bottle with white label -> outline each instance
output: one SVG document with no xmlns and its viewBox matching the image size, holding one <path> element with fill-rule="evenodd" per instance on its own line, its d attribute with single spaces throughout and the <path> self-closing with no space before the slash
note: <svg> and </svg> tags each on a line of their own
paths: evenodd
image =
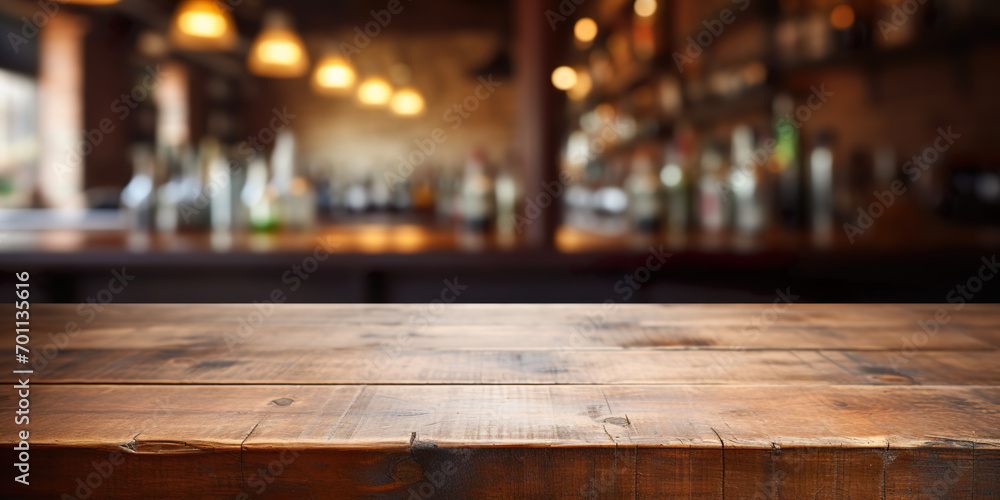
<svg viewBox="0 0 1000 500">
<path fill-rule="evenodd" d="M 823 132 L 817 137 L 816 144 L 810 155 L 809 161 L 810 211 L 810 219 L 812 232 L 815 239 L 820 242 L 827 241 L 833 229 L 834 215 L 833 188 L 833 170 L 834 160 L 831 145 L 831 137 L 829 133 Z"/>
<path fill-rule="evenodd" d="M 485 151 L 478 149 L 471 153 L 467 161 L 461 183 L 459 198 L 460 213 L 466 226 L 476 229 L 485 229 L 489 224 L 494 214 L 494 196 L 492 179 L 488 176 Z"/>
<path fill-rule="evenodd" d="M 153 222 L 154 186 L 155 158 L 149 145 L 135 145 L 132 151 L 132 158 L 134 175 L 121 194 L 121 202 L 127 214 L 129 227 L 132 230 L 145 231 L 149 230 Z"/>
<path fill-rule="evenodd" d="M 756 139 L 753 129 L 747 125 L 740 125 L 734 129 L 732 136 L 731 151 L 731 166 L 729 174 L 728 184 L 725 191 L 732 201 L 733 209 L 733 224 L 735 229 L 740 232 L 749 234 L 758 232 L 763 228 L 765 221 L 765 216 L 760 193 L 760 177 L 766 155 L 762 152 L 755 150 Z"/>
</svg>

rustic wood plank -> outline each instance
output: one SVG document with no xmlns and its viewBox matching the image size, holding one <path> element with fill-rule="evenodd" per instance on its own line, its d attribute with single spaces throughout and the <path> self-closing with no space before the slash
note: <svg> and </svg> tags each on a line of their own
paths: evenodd
<svg viewBox="0 0 1000 500">
<path fill-rule="evenodd" d="M 615 312 L 600 315 L 603 305 L 534 305 L 507 309 L 501 306 L 449 304 L 432 314 L 427 305 L 370 306 L 281 304 L 265 316 L 253 305 L 107 305 L 99 312 L 84 307 L 82 315 L 75 306 L 35 304 L 33 324 L 36 351 L 60 350 L 64 344 L 73 348 L 136 349 L 221 346 L 237 350 L 245 346 L 274 347 L 363 348 L 380 349 L 391 343 L 404 342 L 407 349 L 580 349 L 612 347 L 678 349 L 748 349 L 900 350 L 908 341 L 921 349 L 956 350 L 1000 349 L 995 326 L 1000 322 L 1000 307 L 992 305 L 969 306 L 933 335 L 924 334 L 916 322 L 934 318 L 935 305 L 858 305 L 842 306 L 793 304 L 770 323 L 765 313 L 771 309 L 757 305 L 695 306 L 618 305 Z M 12 305 L 0 305 L 0 312 L 13 314 Z"/>
<path fill-rule="evenodd" d="M 952 462 L 960 473 L 949 492 L 988 491 L 979 480 L 995 477 L 997 455 L 978 454 L 965 437 L 976 436 L 975 446 L 993 449 L 1000 444 L 1000 387 L 869 387 L 808 386 L 791 392 L 787 387 L 557 386 L 427 386 L 417 391 L 401 386 L 246 386 L 238 389 L 210 386 L 35 386 L 33 409 L 38 489 L 5 491 L 31 496 L 57 495 L 78 486 L 75 479 L 92 473 L 91 462 L 121 451 L 123 463 L 94 490 L 115 498 L 163 497 L 179 485 L 199 489 L 212 498 L 263 488 L 269 496 L 340 498 L 379 494 L 406 499 L 411 488 L 449 496 L 481 492 L 485 497 L 600 494 L 608 497 L 713 494 L 712 484 L 725 488 L 727 497 L 752 497 L 757 491 L 775 491 L 780 498 L 826 491 L 820 497 L 875 496 L 884 485 L 888 497 L 906 496 L 922 488 L 933 488 Z M 2 411 L 11 411 L 14 400 L 5 394 L 0 400 Z M 3 435 L 9 437 L 12 423 L 2 420 Z M 4 446 L 4 457 L 11 460 L 11 446 Z"/>
<path fill-rule="evenodd" d="M 33 310 L 38 312 L 39 319 L 56 328 L 69 321 L 87 322 L 95 327 L 109 326 L 161 324 L 165 318 L 175 323 L 184 322 L 223 324 L 256 311 L 264 311 L 269 321 L 292 325 L 317 324 L 406 325 L 414 314 L 434 315 L 435 324 L 456 325 L 553 325 L 583 324 L 602 317 L 607 324 L 624 323 L 645 325 L 744 326 L 751 318 L 763 316 L 768 310 L 779 309 L 771 325 L 777 326 L 797 324 L 834 325 L 863 327 L 884 326 L 912 328 L 917 320 L 933 319 L 939 309 L 951 314 L 953 327 L 995 325 L 997 305 L 989 304 L 817 304 L 792 303 L 788 309 L 783 309 L 783 303 L 776 308 L 769 304 L 614 304 L 610 310 L 603 304 L 447 304 L 432 306 L 428 304 L 280 304 L 274 310 L 263 296 L 263 304 L 84 304 L 80 305 L 32 304 Z M 14 310 L 11 304 L 0 304 L 0 311 Z"/>
<path fill-rule="evenodd" d="M 34 383 L 289 384 L 748 384 L 917 385 L 1000 385 L 1000 365 L 997 351 L 916 351 L 911 355 L 903 351 L 656 350 L 651 349 L 559 350 L 437 350 L 405 351 L 362 349 L 287 348 L 249 346 L 233 351 L 220 347 L 197 347 L 142 349 L 65 349 L 34 375 Z M 0 381 L 14 382 L 15 361 L 0 357 Z"/>
</svg>

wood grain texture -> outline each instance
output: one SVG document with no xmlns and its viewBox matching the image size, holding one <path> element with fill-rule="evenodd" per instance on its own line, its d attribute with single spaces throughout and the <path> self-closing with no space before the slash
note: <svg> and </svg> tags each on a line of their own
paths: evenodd
<svg viewBox="0 0 1000 500">
<path fill-rule="evenodd" d="M 221 334 L 254 311 L 253 306 L 109 305 L 71 337 L 57 337 L 67 321 L 82 321 L 74 306 L 33 307 L 34 335 L 59 347 L 31 379 L 32 486 L 25 488 L 4 477 L 0 494 L 14 498 L 690 498 L 999 498 L 1000 490 L 1000 366 L 995 340 L 1000 306 L 968 306 L 925 340 L 917 323 L 952 305 L 861 306 L 793 305 L 755 335 L 747 336 L 745 324 L 762 315 L 762 306 L 621 306 L 575 343 L 569 339 L 600 305 L 448 306 L 430 327 L 414 330 L 407 323 L 423 306 L 277 306 L 253 332 L 230 349 Z M 0 419 L 3 461 L 15 463 L 13 418 Z M 0 391 L 0 413 L 11 416 L 18 403 L 14 390 Z M 0 364 L 5 384 L 14 382 L 7 357 Z"/>
</svg>

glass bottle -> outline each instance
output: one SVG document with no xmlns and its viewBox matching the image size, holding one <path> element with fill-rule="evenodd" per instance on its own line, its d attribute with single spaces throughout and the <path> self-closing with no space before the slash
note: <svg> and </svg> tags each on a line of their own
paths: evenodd
<svg viewBox="0 0 1000 500">
<path fill-rule="evenodd" d="M 494 188 L 492 179 L 488 176 L 485 150 L 476 149 L 469 156 L 464 169 L 459 192 L 459 209 L 463 222 L 467 227 L 475 229 L 485 229 L 494 215 Z"/>
</svg>

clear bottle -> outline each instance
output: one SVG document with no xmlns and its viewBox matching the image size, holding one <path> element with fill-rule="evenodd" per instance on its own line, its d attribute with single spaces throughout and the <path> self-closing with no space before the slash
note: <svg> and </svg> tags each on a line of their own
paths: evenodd
<svg viewBox="0 0 1000 500">
<path fill-rule="evenodd" d="M 268 182 L 268 169 L 266 160 L 258 156 L 251 161 L 247 168 L 247 178 L 241 193 L 241 201 L 246 210 L 249 224 L 251 229 L 257 231 L 266 231 L 275 229 L 278 225 L 279 219 L 277 199 L 277 192 Z"/>
<path fill-rule="evenodd" d="M 632 164 L 631 172 L 625 181 L 625 188 L 629 198 L 629 212 L 633 225 L 642 231 L 655 231 L 660 226 L 660 218 L 662 211 L 660 186 L 653 171 L 652 161 L 646 155 L 638 154 Z"/>
<path fill-rule="evenodd" d="M 310 182 L 306 178 L 296 175 L 296 139 L 292 130 L 287 128 L 278 133 L 275 142 L 275 147 L 271 157 L 271 163 L 273 171 L 272 178 L 269 187 L 273 193 L 277 207 L 278 220 L 283 227 L 298 229 L 310 228 L 315 224 L 317 205 L 315 193 Z"/>
<path fill-rule="evenodd" d="M 190 149 L 182 149 L 181 160 L 183 174 L 181 180 L 178 204 L 178 227 L 185 230 L 204 230 L 210 226 L 210 213 L 209 200 L 204 190 L 204 182 L 207 170 L 207 159 L 212 157 L 213 151 L 217 151 L 217 142 L 211 138 L 206 138 L 202 143 L 197 155 Z"/>
<path fill-rule="evenodd" d="M 754 233 L 760 231 L 763 227 L 766 219 L 760 189 L 759 181 L 766 156 L 755 151 L 755 135 L 752 128 L 746 125 L 740 125 L 735 128 L 732 135 L 731 152 L 731 164 L 727 192 L 732 196 L 733 212 L 733 224 L 736 230 L 743 233 Z"/>
<path fill-rule="evenodd" d="M 666 222 L 669 233 L 682 233 L 687 230 L 690 217 L 690 202 L 689 197 L 690 179 L 685 167 L 690 152 L 687 140 L 679 135 L 667 146 L 664 158 L 664 165 L 660 172 L 660 179 L 665 188 L 666 198 Z"/>
<path fill-rule="evenodd" d="M 183 197 L 185 182 L 180 147 L 176 146 L 167 146 L 162 151 L 163 162 L 166 166 L 167 179 L 156 191 L 155 225 L 158 230 L 166 232 L 172 232 L 177 230 L 179 226 L 179 208 Z"/>
<path fill-rule="evenodd" d="M 205 191 L 211 196 L 210 208 L 211 226 L 213 232 L 223 233 L 232 231 L 233 225 L 234 213 L 233 204 L 234 179 L 229 160 L 220 149 L 209 163 L 208 186 Z"/>
<path fill-rule="evenodd" d="M 146 144 L 136 144 L 132 149 L 133 177 L 123 190 L 121 194 L 121 202 L 127 214 L 129 230 L 146 231 L 152 227 L 154 202 L 155 159 L 151 147 Z"/>
<path fill-rule="evenodd" d="M 698 212 L 701 229 L 711 232 L 715 232 L 725 228 L 727 222 L 726 218 L 727 210 L 723 184 L 725 177 L 724 167 L 725 161 L 721 150 L 718 145 L 709 142 L 704 148 L 701 157 L 701 169 L 698 184 Z"/>
<path fill-rule="evenodd" d="M 817 241 L 826 241 L 832 233 L 834 218 L 833 181 L 833 172 L 834 160 L 831 147 L 831 134 L 823 131 L 817 138 L 816 145 L 810 154 L 809 169 L 810 201 L 810 219 L 813 236 Z"/>
<path fill-rule="evenodd" d="M 485 151 L 481 149 L 475 149 L 469 156 L 464 169 L 459 192 L 459 211 L 464 224 L 468 227 L 474 229 L 484 229 L 488 227 L 494 215 L 494 188 L 492 179 L 489 177 Z"/>
<path fill-rule="evenodd" d="M 498 232 L 511 233 L 515 230 L 515 218 L 518 192 L 517 180 L 508 168 L 501 168 L 497 175 L 495 182 L 495 189 L 496 222 Z"/>
</svg>

